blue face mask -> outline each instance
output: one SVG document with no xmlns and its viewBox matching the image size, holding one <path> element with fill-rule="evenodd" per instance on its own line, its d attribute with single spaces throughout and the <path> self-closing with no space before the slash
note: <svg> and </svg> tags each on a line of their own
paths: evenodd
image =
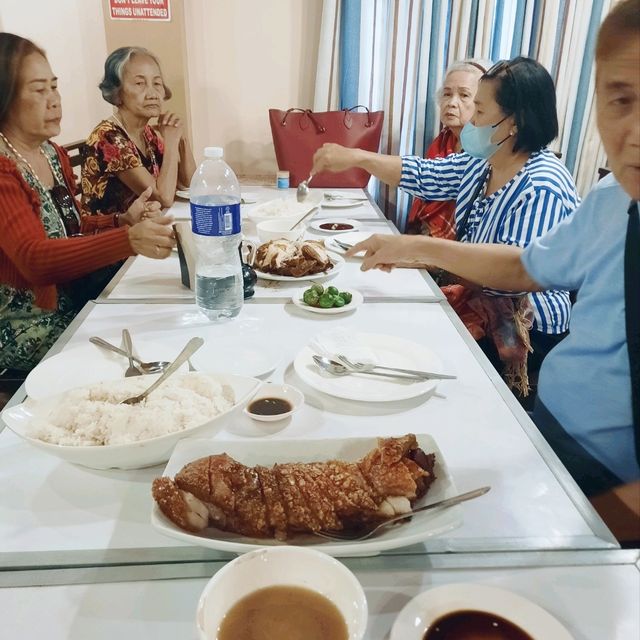
<svg viewBox="0 0 640 640">
<path fill-rule="evenodd" d="M 463 150 L 470 155 L 476 158 L 484 159 L 488 159 L 498 150 L 499 146 L 511 136 L 511 134 L 498 143 L 491 142 L 491 138 L 495 128 L 499 126 L 508 116 L 506 116 L 494 125 L 490 125 L 477 127 L 470 122 L 465 123 L 460 135 L 460 142 Z"/>
</svg>

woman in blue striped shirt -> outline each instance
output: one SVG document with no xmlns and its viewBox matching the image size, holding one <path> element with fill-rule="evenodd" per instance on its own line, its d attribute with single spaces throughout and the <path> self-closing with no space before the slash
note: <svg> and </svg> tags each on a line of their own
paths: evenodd
<svg viewBox="0 0 640 640">
<path fill-rule="evenodd" d="M 540 64 L 530 58 L 518 57 L 508 62 L 500 62 L 482 76 L 474 102 L 476 107 L 474 116 L 461 132 L 461 141 L 464 152 L 439 159 L 424 159 L 412 156 L 393 157 L 327 143 L 315 153 L 312 174 L 323 170 L 338 171 L 353 167 L 361 167 L 385 182 L 426 200 L 456 200 L 456 230 L 458 240 L 463 242 L 504 244 L 525 247 L 535 238 L 543 234 L 574 211 L 579 202 L 574 182 L 566 167 L 546 147 L 558 134 L 555 91 L 552 78 Z M 528 295 L 533 311 L 533 325 L 529 335 L 534 354 L 530 360 L 529 372 L 536 371 L 547 352 L 567 334 L 571 305 L 568 291 L 551 290 Z M 485 288 L 484 293 L 493 296 L 513 296 L 518 294 Z"/>
</svg>

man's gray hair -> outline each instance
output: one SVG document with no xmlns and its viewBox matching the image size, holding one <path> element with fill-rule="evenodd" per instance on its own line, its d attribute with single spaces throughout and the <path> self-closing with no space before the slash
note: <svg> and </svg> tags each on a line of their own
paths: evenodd
<svg viewBox="0 0 640 640">
<path fill-rule="evenodd" d="M 120 93 L 125 66 L 134 55 L 148 56 L 153 59 L 160 69 L 160 64 L 158 58 L 147 49 L 142 47 L 129 46 L 118 48 L 110 54 L 105 62 L 104 69 L 104 76 L 99 85 L 103 98 L 112 105 L 118 106 L 121 102 L 120 97 Z M 162 80 L 165 92 L 165 100 L 171 98 L 172 92 Z"/>
</svg>

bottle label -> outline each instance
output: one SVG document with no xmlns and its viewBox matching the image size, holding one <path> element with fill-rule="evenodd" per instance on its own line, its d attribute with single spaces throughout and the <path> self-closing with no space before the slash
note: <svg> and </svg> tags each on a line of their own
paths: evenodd
<svg viewBox="0 0 640 640">
<path fill-rule="evenodd" d="M 240 233 L 241 229 L 241 223 L 240 204 L 211 205 L 197 204 L 191 203 L 190 206 L 193 233 L 204 236 L 228 236 Z"/>
</svg>

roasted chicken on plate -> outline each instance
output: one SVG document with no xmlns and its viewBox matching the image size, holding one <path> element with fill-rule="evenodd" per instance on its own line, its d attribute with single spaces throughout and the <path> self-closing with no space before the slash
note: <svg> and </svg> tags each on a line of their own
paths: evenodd
<svg viewBox="0 0 640 640">
<path fill-rule="evenodd" d="M 295 242 L 281 239 L 270 241 L 258 247 L 254 262 L 255 268 L 265 273 L 294 277 L 301 277 L 327 271 L 333 268 L 333 264 L 322 242 L 309 240 Z"/>
</svg>

